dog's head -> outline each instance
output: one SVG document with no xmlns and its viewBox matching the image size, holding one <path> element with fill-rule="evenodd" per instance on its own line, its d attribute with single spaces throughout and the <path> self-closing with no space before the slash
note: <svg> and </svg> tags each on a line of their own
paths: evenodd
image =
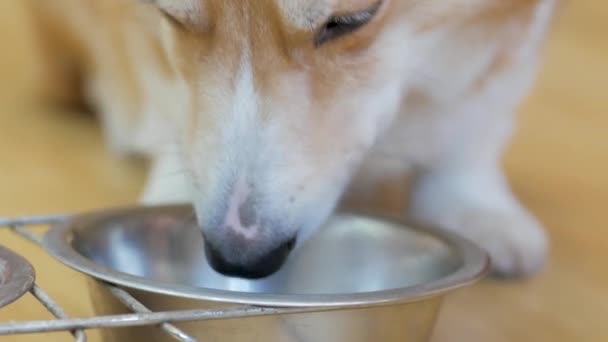
<svg viewBox="0 0 608 342">
<path fill-rule="evenodd" d="M 163 47 L 182 87 L 182 113 L 173 114 L 180 127 L 178 137 L 181 151 L 195 190 L 194 206 L 203 231 L 211 264 L 220 272 L 247 277 L 261 277 L 276 271 L 293 248 L 305 240 L 330 214 L 359 162 L 397 111 L 401 99 L 403 66 L 408 58 L 393 5 L 398 1 L 384 0 L 157 0 L 156 4 L 163 13 Z"/>
</svg>

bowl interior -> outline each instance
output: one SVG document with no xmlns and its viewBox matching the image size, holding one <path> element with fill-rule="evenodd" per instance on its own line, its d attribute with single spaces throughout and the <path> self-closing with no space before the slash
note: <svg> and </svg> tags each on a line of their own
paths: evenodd
<svg viewBox="0 0 608 342">
<path fill-rule="evenodd" d="M 346 294 L 379 291 L 402 288 L 425 283 L 445 277 L 463 265 L 462 257 L 445 242 L 429 234 L 394 223 L 354 214 L 340 214 L 331 219 L 314 238 L 292 254 L 280 271 L 269 277 L 259 280 L 249 280 L 224 276 L 214 271 L 206 261 L 202 236 L 191 214 L 180 210 L 171 212 L 162 212 L 152 215 L 144 212 L 124 217 L 111 215 L 79 223 L 72 231 L 70 242 L 73 249 L 83 257 L 111 270 L 150 280 L 190 287 L 256 293 L 292 295 L 299 294 Z"/>
</svg>

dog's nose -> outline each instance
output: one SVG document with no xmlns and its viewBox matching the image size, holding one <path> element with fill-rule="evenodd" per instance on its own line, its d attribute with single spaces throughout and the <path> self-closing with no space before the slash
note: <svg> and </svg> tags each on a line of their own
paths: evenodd
<svg viewBox="0 0 608 342">
<path fill-rule="evenodd" d="M 205 252 L 209 263 L 216 271 L 225 275 L 230 276 L 253 279 L 257 279 L 266 277 L 278 271 L 285 262 L 289 254 L 294 247 L 296 242 L 296 237 L 284 242 L 260 257 L 245 263 L 234 263 L 227 260 L 218 249 L 215 248 L 212 243 L 205 240 Z"/>
</svg>

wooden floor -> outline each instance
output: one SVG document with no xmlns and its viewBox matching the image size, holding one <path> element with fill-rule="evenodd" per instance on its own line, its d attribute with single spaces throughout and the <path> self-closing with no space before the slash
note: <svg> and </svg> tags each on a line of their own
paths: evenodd
<svg viewBox="0 0 608 342">
<path fill-rule="evenodd" d="M 548 227 L 553 243 L 551 260 L 544 273 L 528 281 L 516 282 L 487 281 L 449 297 L 442 312 L 435 336 L 434 342 L 490 342 L 523 341 L 571 342 L 575 341 L 608 342 L 608 3 L 604 0 L 572 0 L 562 14 L 547 50 L 547 58 L 538 86 L 522 108 L 519 132 L 509 153 L 506 164 L 516 192 Z M 30 106 L 15 96 L 16 90 L 27 89 L 35 78 L 36 69 L 22 67 L 35 60 L 27 41 L 20 39 L 22 26 L 16 0 L 2 0 L 0 7 L 0 24 L 0 40 L 6 49 L 0 55 L 0 216 L 83 210 L 110 205 L 130 204 L 134 202 L 144 174 L 142 166 L 117 159 L 104 150 L 99 134 L 92 119 L 77 114 L 53 113 Z M 0 243 L 30 256 L 38 271 L 38 281 L 73 315 L 88 315 L 90 311 L 82 276 L 66 269 L 50 259 L 30 244 L 0 232 Z M 0 310 L 0 321 L 49 318 L 28 294 L 10 307 Z M 69 341 L 68 334 L 48 334 L 43 336 L 0 337 L 0 341 Z"/>
</svg>

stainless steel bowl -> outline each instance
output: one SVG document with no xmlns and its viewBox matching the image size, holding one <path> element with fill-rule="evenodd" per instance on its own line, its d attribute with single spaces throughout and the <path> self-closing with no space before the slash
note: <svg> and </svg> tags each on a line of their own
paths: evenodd
<svg viewBox="0 0 608 342">
<path fill-rule="evenodd" d="M 29 262 L 22 257 L 10 250 L 0 245 L 0 308 L 10 304 L 22 296 L 30 290 L 34 283 L 35 279 L 35 273 L 33 268 Z"/>
<path fill-rule="evenodd" d="M 292 255 L 280 271 L 266 279 L 252 280 L 226 277 L 215 272 L 206 261 L 201 233 L 195 224 L 191 207 L 186 206 L 155 207 L 122 209 L 79 215 L 51 229 L 45 237 L 45 245 L 54 256 L 64 263 L 91 276 L 126 288 L 138 299 L 153 310 L 175 310 L 201 308 L 225 308 L 240 304 L 313 309 L 315 312 L 186 323 L 177 325 L 202 341 L 324 342 L 392 341 L 407 342 L 427 341 L 434 325 L 443 296 L 454 289 L 471 284 L 485 275 L 488 263 L 486 254 L 469 242 L 451 234 L 433 229 L 420 230 L 393 220 L 360 214 L 339 213 L 310 241 Z M 129 328 L 106 332 L 106 339 L 113 341 L 165 341 L 155 328 Z M 103 287 L 92 281 L 92 299 L 98 314 L 114 314 L 123 312 L 123 308 Z"/>
</svg>

